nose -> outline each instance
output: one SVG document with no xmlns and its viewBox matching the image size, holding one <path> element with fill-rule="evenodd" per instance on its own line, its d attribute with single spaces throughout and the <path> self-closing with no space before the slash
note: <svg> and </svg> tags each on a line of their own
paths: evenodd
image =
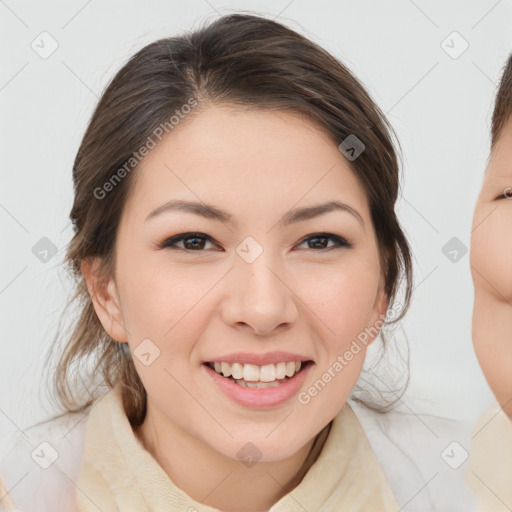
<svg viewBox="0 0 512 512">
<path fill-rule="evenodd" d="M 229 283 L 221 309 L 223 319 L 225 323 L 240 330 L 244 330 L 259 336 L 269 336 L 292 326 L 298 319 L 297 299 L 280 266 L 267 257 L 265 250 L 256 260 L 250 263 L 237 256 L 234 263 L 234 267 L 228 275 Z"/>
</svg>

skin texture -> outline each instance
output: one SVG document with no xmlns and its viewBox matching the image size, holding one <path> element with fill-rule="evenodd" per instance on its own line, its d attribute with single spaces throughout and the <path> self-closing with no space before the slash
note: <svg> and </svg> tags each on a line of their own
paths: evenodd
<svg viewBox="0 0 512 512">
<path fill-rule="evenodd" d="M 261 354 L 273 351 L 295 352 L 315 361 L 301 390 L 318 380 L 363 330 L 381 320 L 387 309 L 383 277 L 367 197 L 330 135 L 298 114 L 252 110 L 215 105 L 182 122 L 142 162 L 135 185 L 124 208 L 116 243 L 115 275 L 102 285 L 95 270 L 97 262 L 85 262 L 82 266 L 99 319 L 112 339 L 129 344 L 132 353 L 143 340 L 149 338 L 160 349 L 160 356 L 148 367 L 134 357 L 135 365 L 149 397 L 145 421 L 135 434 L 177 485 L 195 499 L 223 510 L 264 511 L 299 483 L 307 456 L 316 436 L 336 416 L 346 402 L 361 371 L 366 349 L 362 349 L 324 389 L 305 406 L 295 397 L 269 410 L 252 410 L 232 402 L 214 385 L 201 362 L 237 351 Z M 148 214 L 171 199 L 202 201 L 233 214 L 234 225 L 182 212 L 166 212 L 145 221 Z M 278 225 L 279 218 L 293 208 L 302 208 L 334 200 L 343 201 L 360 214 L 362 222 L 346 211 L 335 211 L 287 226 Z M 160 248 L 156 245 L 174 235 L 192 231 L 212 237 L 194 249 L 195 240 L 177 242 L 178 249 Z M 238 245 L 250 235 L 264 250 L 254 262 L 248 263 L 235 252 Z M 249 469 L 237 458 L 238 451 L 249 441 L 261 451 L 261 460 Z M 308 236 L 320 232 L 332 233 L 352 243 L 353 247 L 339 247 L 329 239 L 303 241 Z"/>
<path fill-rule="evenodd" d="M 475 207 L 471 245 L 471 260 L 472 274 L 475 290 L 475 298 L 473 314 L 473 341 L 476 353 L 487 380 L 499 403 L 512 419 L 512 266 L 511 262 L 512 248 L 511 228 L 512 222 L 512 116 L 505 127 L 491 154 L 486 170 L 482 188 Z"/>
</svg>

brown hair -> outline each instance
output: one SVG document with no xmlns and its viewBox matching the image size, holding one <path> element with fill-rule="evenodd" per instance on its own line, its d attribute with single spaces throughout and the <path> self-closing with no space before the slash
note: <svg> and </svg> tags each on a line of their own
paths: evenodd
<svg viewBox="0 0 512 512">
<path fill-rule="evenodd" d="M 280 23 L 254 15 L 232 14 L 223 17 L 191 33 L 158 40 L 146 46 L 132 56 L 107 86 L 92 116 L 74 161 L 73 172 L 75 198 L 70 215 L 75 230 L 65 258 L 77 280 L 76 292 L 71 302 L 77 304 L 79 318 L 73 326 L 57 366 L 54 381 L 59 403 L 69 412 L 83 412 L 95 398 L 90 391 L 94 383 L 111 388 L 121 381 L 125 411 L 134 429 L 144 421 L 146 393 L 126 346 L 111 339 L 98 320 L 81 272 L 81 261 L 97 256 L 101 257 L 103 275 L 113 275 L 113 253 L 120 216 L 135 175 L 125 168 L 140 148 L 185 105 L 197 102 L 191 115 L 196 115 L 209 104 L 229 104 L 244 108 L 269 109 L 301 113 L 323 127 L 338 146 L 351 134 L 364 144 L 364 152 L 348 162 L 366 192 L 376 233 L 389 305 L 393 302 L 403 279 L 406 285 L 400 313 L 389 324 L 400 320 L 409 306 L 412 284 L 411 257 L 409 247 L 394 210 L 399 191 L 399 167 L 393 141 L 394 133 L 384 116 L 360 83 L 346 67 L 318 45 Z M 77 388 L 70 385 L 72 373 L 77 375 L 89 397 L 79 399 Z M 106 185 L 123 168 L 127 172 L 109 188 L 107 198 L 101 198 Z M 86 371 L 85 361 L 92 357 L 95 366 Z M 70 371 L 76 363 L 77 372 Z"/>
<path fill-rule="evenodd" d="M 492 118 L 491 139 L 491 151 L 494 147 L 498 140 L 505 125 L 512 113 L 512 52 L 508 58 L 503 70 L 494 104 L 494 109 Z"/>
</svg>

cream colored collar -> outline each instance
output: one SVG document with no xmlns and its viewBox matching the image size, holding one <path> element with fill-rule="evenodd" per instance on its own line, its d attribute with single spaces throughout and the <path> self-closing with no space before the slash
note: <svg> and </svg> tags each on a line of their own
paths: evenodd
<svg viewBox="0 0 512 512">
<path fill-rule="evenodd" d="M 219 512 L 218 510 L 195 501 L 173 483 L 163 469 L 143 446 L 135 435 L 125 414 L 118 386 L 94 402 L 88 419 L 83 460 L 77 484 L 77 499 L 80 512 L 153 512 L 172 511 Z M 398 505 L 355 414 L 347 403 L 333 421 L 328 437 L 320 454 L 299 485 L 270 508 L 269 512 L 313 511 L 338 512 L 342 510 L 359 511 L 377 510 L 381 512 L 399 511 Z"/>
</svg>

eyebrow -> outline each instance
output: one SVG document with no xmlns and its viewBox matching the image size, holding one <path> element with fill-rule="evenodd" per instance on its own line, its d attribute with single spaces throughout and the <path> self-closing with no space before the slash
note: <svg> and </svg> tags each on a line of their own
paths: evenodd
<svg viewBox="0 0 512 512">
<path fill-rule="evenodd" d="M 198 215 L 208 219 L 219 221 L 229 224 L 236 224 L 231 214 L 211 205 L 202 202 L 179 200 L 170 200 L 149 213 L 145 220 L 145 222 L 165 212 L 176 211 L 186 212 Z M 296 208 L 289 211 L 278 221 L 278 224 L 285 226 L 308 220 L 333 211 L 340 211 L 349 213 L 359 221 L 364 228 L 365 225 L 361 215 L 352 207 L 340 201 L 331 201 L 326 203 L 302 208 Z"/>
</svg>

